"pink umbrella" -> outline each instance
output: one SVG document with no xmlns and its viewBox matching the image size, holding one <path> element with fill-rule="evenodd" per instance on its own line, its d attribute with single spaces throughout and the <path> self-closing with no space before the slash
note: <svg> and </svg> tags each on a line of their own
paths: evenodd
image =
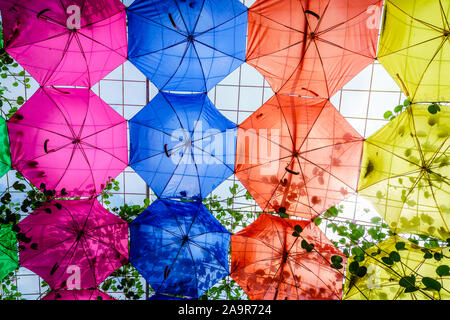
<svg viewBox="0 0 450 320">
<path fill-rule="evenodd" d="M 40 300 L 98 300 L 116 300 L 108 295 L 102 292 L 97 289 L 85 289 L 83 290 L 60 290 L 52 291 Z"/>
<path fill-rule="evenodd" d="M 43 182 L 47 190 L 56 190 L 58 195 L 65 194 L 61 191 L 64 189 L 69 197 L 90 197 L 98 195 L 104 188 L 109 179 L 114 178 L 128 166 L 127 135 L 127 121 L 88 89 L 68 89 L 42 88 L 7 122 L 10 135 L 13 168 L 20 172 L 39 188 Z"/>
<path fill-rule="evenodd" d="M 127 39 L 125 6 L 118 0 L 0 0 L 0 6 L 4 31 L 5 50 L 18 62 L 43 86 L 53 85 L 91 87 L 127 60 Z"/>
<path fill-rule="evenodd" d="M 26 235 L 19 241 L 20 259 L 20 265 L 34 272 L 45 280 L 52 289 L 84 289 L 95 288 L 99 285 L 113 272 L 128 262 L 129 257 L 128 248 L 128 223 L 108 211 L 95 199 L 88 200 L 68 200 L 56 201 L 44 205 L 19 223 L 20 232 Z"/>
</svg>

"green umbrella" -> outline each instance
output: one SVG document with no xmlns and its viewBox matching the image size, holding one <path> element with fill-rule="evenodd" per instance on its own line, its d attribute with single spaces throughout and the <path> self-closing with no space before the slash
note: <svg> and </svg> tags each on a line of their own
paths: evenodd
<svg viewBox="0 0 450 320">
<path fill-rule="evenodd" d="M 8 132 L 6 121 L 2 118 L 0 118 L 0 177 L 1 177 L 9 171 L 11 167 L 11 161 Z"/>
<path fill-rule="evenodd" d="M 0 228 L 0 281 L 4 279 L 11 271 L 15 270 L 18 266 L 17 241 L 16 235 L 11 226 L 9 225 L 1 225 Z"/>
</svg>

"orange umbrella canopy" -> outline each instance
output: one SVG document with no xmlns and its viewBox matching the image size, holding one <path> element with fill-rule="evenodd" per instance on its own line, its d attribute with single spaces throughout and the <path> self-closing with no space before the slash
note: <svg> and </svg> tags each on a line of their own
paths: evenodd
<svg viewBox="0 0 450 320">
<path fill-rule="evenodd" d="M 263 74 L 275 92 L 320 97 L 330 97 L 334 94 L 375 59 L 376 55 L 377 43 L 383 0 L 257 0 L 249 10 L 247 61 Z"/>
<path fill-rule="evenodd" d="M 245 121 L 238 129 L 236 166 L 236 175 L 259 205 L 266 212 L 281 212 L 308 219 L 312 219 L 342 201 L 349 195 L 356 192 L 360 168 L 363 139 L 327 99 L 295 97 L 277 94 Z"/>
<path fill-rule="evenodd" d="M 231 237 L 231 276 L 242 288 L 251 300 L 338 300 L 342 298 L 342 292 L 343 274 L 330 266 L 330 261 L 334 255 L 342 258 L 342 265 L 345 265 L 346 257 L 326 237 L 324 233 L 312 222 L 286 219 L 263 213 L 253 224 Z M 298 238 L 292 235 L 298 224 L 303 230 Z M 305 243 L 315 246 L 307 250 Z"/>
</svg>

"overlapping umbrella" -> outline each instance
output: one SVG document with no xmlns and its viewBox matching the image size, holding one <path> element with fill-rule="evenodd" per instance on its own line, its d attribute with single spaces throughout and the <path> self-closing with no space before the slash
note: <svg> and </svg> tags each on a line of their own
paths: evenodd
<svg viewBox="0 0 450 320">
<path fill-rule="evenodd" d="M 234 173 L 235 154 L 236 125 L 224 117 L 214 106 L 206 94 L 171 94 L 161 92 L 139 113 L 130 122 L 131 149 L 130 154 L 130 165 L 148 184 L 158 197 L 167 198 L 178 198 L 203 199 L 220 184 Z"/>
<path fill-rule="evenodd" d="M 238 134 L 236 168 L 236 175 L 263 210 L 267 212 L 276 211 L 284 211 L 288 214 L 310 219 L 314 218 L 356 191 L 360 168 L 363 139 L 342 116 L 327 99 L 317 99 L 294 97 L 282 95 L 276 95 L 239 126 Z"/>
<path fill-rule="evenodd" d="M 326 237 L 313 222 L 285 219 L 263 213 L 254 223 L 231 237 L 231 277 L 236 281 L 252 300 L 339 300 L 342 296 L 342 290 L 343 274 L 329 265 L 333 256 L 341 257 L 340 261 L 345 264 L 346 257 Z M 301 238 L 292 236 L 296 226 L 302 227 Z M 308 249 L 312 244 L 316 250 Z"/>
<path fill-rule="evenodd" d="M 248 63 L 256 68 L 265 78 L 275 92 L 289 94 L 328 98 L 333 95 L 375 59 L 377 47 L 377 41 L 382 4 L 382 0 L 360 0 L 356 1 L 340 0 L 318 0 L 314 1 L 306 0 L 258 0 L 249 8 L 249 34 L 247 58 Z"/>
<path fill-rule="evenodd" d="M 439 266 L 448 266 L 450 262 L 447 254 L 448 250 L 441 248 L 423 248 L 399 236 L 394 236 L 365 251 L 366 252 L 364 260 L 352 258 L 348 261 L 348 270 L 347 274 L 350 279 L 346 282 L 344 290 L 344 299 L 349 300 L 417 300 L 440 299 L 445 300 L 450 298 L 450 293 L 447 289 L 450 283 L 450 277 L 448 272 L 439 271 Z M 441 286 L 443 290 L 430 290 L 430 284 L 435 281 Z M 363 277 L 357 276 L 358 270 L 363 268 L 366 272 Z M 439 256 L 439 260 L 435 260 L 434 256 Z"/>
<path fill-rule="evenodd" d="M 429 112 L 428 105 L 417 105 L 413 104 L 402 114 L 365 141 L 361 175 L 359 185 L 359 193 L 371 201 L 377 210 L 389 225 L 392 231 L 396 233 L 412 233 L 433 236 L 445 240 L 450 238 L 450 204 L 449 200 L 450 186 L 449 176 L 450 172 L 449 159 L 450 111 L 446 106 L 442 106 L 440 112 L 434 115 Z"/>
<path fill-rule="evenodd" d="M 201 202 L 165 200 L 157 200 L 142 214 L 130 224 L 131 238 L 130 260 L 133 265 L 145 278 L 157 294 L 167 294 L 194 298 L 198 298 L 218 281 L 229 274 L 228 259 L 228 250 L 230 242 L 230 234 L 211 214 Z"/>
<path fill-rule="evenodd" d="M 25 234 L 25 237 L 31 241 L 20 241 L 20 262 L 22 266 L 34 272 L 45 280 L 49 285 L 51 289 L 86 289 L 95 288 L 113 272 L 124 264 L 128 262 L 128 223 L 108 212 L 96 199 L 91 200 L 74 200 L 54 201 L 43 206 L 19 223 L 20 232 Z"/>
<path fill-rule="evenodd" d="M 90 88 L 112 71 L 127 60 L 127 38 L 125 6 L 118 0 L 63 0 L 59 1 L 49 0 L 0 0 L 0 6 L 4 31 L 4 40 L 6 51 L 31 74 L 31 76 L 43 86 L 77 86 Z"/>
<path fill-rule="evenodd" d="M 157 0 L 137 0 L 128 8 L 129 30 L 129 60 L 140 69 L 160 90 L 173 91 L 183 91 L 206 92 L 210 90 L 242 64 L 245 60 L 247 24 L 247 7 L 237 0 L 220 1 L 216 0 L 195 1 Z"/>
<path fill-rule="evenodd" d="M 385 5 L 385 17 L 381 34 L 378 59 L 409 98 L 414 102 L 450 102 L 450 81 L 447 76 L 447 71 L 450 67 L 450 22 L 449 17 L 450 1 L 446 0 L 433 1 L 421 0 L 386 0 Z"/>
<path fill-rule="evenodd" d="M 67 197 L 89 197 L 97 195 L 103 190 L 110 179 L 114 178 L 128 166 L 127 133 L 127 121 L 88 89 L 66 88 L 62 89 L 50 88 L 42 88 L 30 98 L 8 122 L 8 128 L 10 133 L 11 149 L 13 167 L 39 188 L 43 182 L 48 190 L 56 190 L 59 196 L 65 189 Z"/>
<path fill-rule="evenodd" d="M 116 300 L 108 295 L 102 292 L 97 289 L 85 289 L 81 290 L 56 290 L 52 291 L 40 300 L 58 300 L 63 301 L 67 300 L 71 301 L 88 300 L 97 300 L 95 301 L 104 300 Z"/>
<path fill-rule="evenodd" d="M 0 118 L 0 177 L 1 177 L 9 171 L 11 167 L 11 163 L 10 150 L 8 132 L 6 121 L 2 118 Z"/>
<path fill-rule="evenodd" d="M 14 270 L 19 267 L 18 259 L 18 255 L 17 240 L 15 232 L 12 231 L 12 227 L 8 225 L 0 225 L 0 281 L 4 279 L 8 274 Z"/>
</svg>

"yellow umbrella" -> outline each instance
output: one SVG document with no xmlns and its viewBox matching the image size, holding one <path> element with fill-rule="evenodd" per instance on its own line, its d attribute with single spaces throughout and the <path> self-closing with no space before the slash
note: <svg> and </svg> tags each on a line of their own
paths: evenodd
<svg viewBox="0 0 450 320">
<path fill-rule="evenodd" d="M 450 259 L 444 255 L 448 253 L 448 248 L 422 248 L 409 241 L 398 236 L 394 236 L 376 246 L 366 250 L 363 262 L 360 256 L 355 256 L 349 259 L 347 266 L 347 280 L 344 287 L 344 299 L 349 300 L 417 300 L 434 299 L 443 300 L 450 299 L 450 276 L 449 269 Z M 359 272 L 363 277 L 357 276 Z"/>
<path fill-rule="evenodd" d="M 434 114 L 429 113 L 428 105 L 413 104 L 397 118 L 366 140 L 364 147 L 361 173 L 358 190 L 360 194 L 370 200 L 394 233 L 413 233 L 437 237 L 445 240 L 450 238 L 450 181 L 449 177 L 450 169 L 450 144 L 449 140 L 450 130 L 450 110 L 448 106 L 440 106 L 441 111 Z"/>
<path fill-rule="evenodd" d="M 379 47 L 378 59 L 395 80 L 412 102 L 450 102 L 450 78 L 447 73 L 450 68 L 450 0 L 387 0 L 385 4 L 385 13 Z"/>
</svg>

